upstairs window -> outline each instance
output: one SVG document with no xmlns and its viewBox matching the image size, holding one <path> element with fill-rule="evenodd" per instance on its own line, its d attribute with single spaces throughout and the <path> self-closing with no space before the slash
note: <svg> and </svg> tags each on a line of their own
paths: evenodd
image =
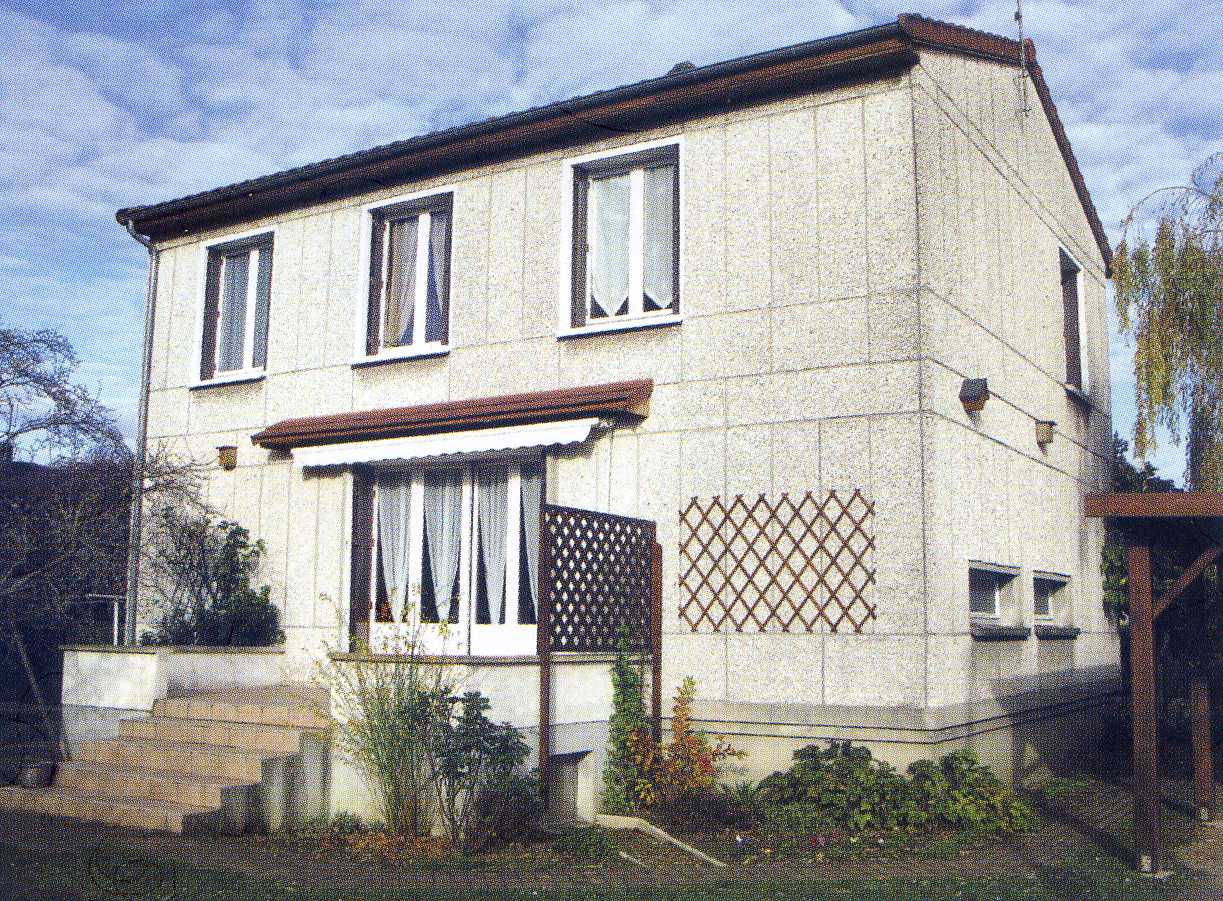
<svg viewBox="0 0 1223 901">
<path fill-rule="evenodd" d="M 369 355 L 445 348 L 448 343 L 449 304 L 449 280 L 452 221 L 452 195 L 448 193 L 378 208 L 372 212 L 369 289 L 366 351 Z"/>
<path fill-rule="evenodd" d="M 1080 266 L 1064 251 L 1059 251 L 1061 284 L 1063 304 L 1066 371 L 1066 384 L 1081 391 L 1087 391 L 1087 374 L 1084 356 L 1086 337 L 1084 312 L 1080 296 Z"/>
<path fill-rule="evenodd" d="M 273 237 L 271 233 L 208 247 L 200 376 L 202 381 L 264 369 L 266 365 L 272 264 Z"/>
<path fill-rule="evenodd" d="M 574 165 L 571 328 L 577 329 L 679 313 L 679 148 L 673 145 L 581 163 Z"/>
</svg>

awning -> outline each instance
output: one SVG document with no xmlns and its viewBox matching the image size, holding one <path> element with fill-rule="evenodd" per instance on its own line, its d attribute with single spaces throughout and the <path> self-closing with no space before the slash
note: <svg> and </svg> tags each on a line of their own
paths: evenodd
<svg viewBox="0 0 1223 901">
<path fill-rule="evenodd" d="M 401 462 L 576 444 L 587 440 L 600 419 L 591 417 L 571 420 L 374 440 L 339 443 L 294 448 L 291 453 L 296 467 L 321 467 L 360 464 Z"/>
</svg>

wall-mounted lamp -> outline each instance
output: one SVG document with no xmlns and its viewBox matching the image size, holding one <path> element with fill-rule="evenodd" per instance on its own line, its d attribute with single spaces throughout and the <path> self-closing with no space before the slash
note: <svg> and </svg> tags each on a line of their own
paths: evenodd
<svg viewBox="0 0 1223 901">
<path fill-rule="evenodd" d="M 1037 420 L 1035 423 L 1035 434 L 1037 444 L 1042 448 L 1044 448 L 1053 441 L 1056 422 L 1049 420 Z"/>
<path fill-rule="evenodd" d="M 226 446 L 217 446 L 218 458 L 218 463 L 222 469 L 229 471 L 234 469 L 237 464 L 237 450 L 236 446 Z"/>
<path fill-rule="evenodd" d="M 983 409 L 990 396 L 987 379 L 983 378 L 976 379 L 965 379 L 962 383 L 959 394 L 959 398 L 966 412 L 970 413 L 977 412 Z"/>
</svg>

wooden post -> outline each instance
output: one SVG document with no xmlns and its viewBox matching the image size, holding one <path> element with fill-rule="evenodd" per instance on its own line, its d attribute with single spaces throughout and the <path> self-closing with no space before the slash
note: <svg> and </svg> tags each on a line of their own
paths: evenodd
<svg viewBox="0 0 1223 901">
<path fill-rule="evenodd" d="M 547 805 L 550 779 L 551 667 L 550 669 L 552 600 L 551 589 L 552 554 L 546 524 L 546 511 L 541 509 L 538 566 L 537 655 L 539 663 L 539 729 L 538 734 L 540 785 L 541 798 Z"/>
<path fill-rule="evenodd" d="M 1157 721 L 1150 547 L 1146 545 L 1131 545 L 1127 549 L 1131 678 L 1131 699 L 1133 746 L 1134 829 L 1136 864 L 1141 873 L 1155 873 L 1160 869 L 1160 800 L 1158 786 L 1158 725 Z"/>
<path fill-rule="evenodd" d="M 1215 794 L 1213 772 L 1209 686 L 1204 674 L 1191 679 L 1189 691 L 1192 731 L 1192 752 L 1195 802 L 1200 822 L 1211 822 L 1214 818 Z"/>
<path fill-rule="evenodd" d="M 662 694 L 661 690 L 662 614 L 662 546 L 656 542 L 652 546 L 651 612 L 650 617 L 651 669 L 652 730 L 655 741 L 661 741 Z"/>
</svg>

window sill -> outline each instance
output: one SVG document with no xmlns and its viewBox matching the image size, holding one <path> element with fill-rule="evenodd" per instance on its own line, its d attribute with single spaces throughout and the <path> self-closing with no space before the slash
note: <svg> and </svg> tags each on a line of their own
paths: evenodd
<svg viewBox="0 0 1223 901">
<path fill-rule="evenodd" d="M 189 386 L 190 390 L 200 390 L 228 385 L 245 384 L 259 382 L 265 379 L 267 373 L 263 370 L 255 371 L 248 371 L 235 372 L 213 378 L 208 380 L 195 383 Z"/>
<path fill-rule="evenodd" d="M 1082 633 L 1078 627 L 1049 624 L 1037 624 L 1034 628 L 1034 632 L 1037 638 L 1043 640 L 1074 640 Z"/>
<path fill-rule="evenodd" d="M 417 359 L 425 359 L 441 357 L 449 354 L 450 350 L 449 346 L 428 346 L 424 348 L 381 352 L 376 355 L 357 358 L 351 361 L 351 368 L 363 368 Z"/>
<path fill-rule="evenodd" d="M 977 641 L 993 642 L 1006 641 L 1025 641 L 1031 633 L 1031 629 L 1025 626 L 1010 626 L 997 623 L 973 622 L 970 627 L 971 637 Z"/>
<path fill-rule="evenodd" d="M 1091 412 L 1095 410 L 1095 405 L 1090 396 L 1080 388 L 1065 382 L 1064 387 L 1067 396 L 1078 404 L 1086 412 Z"/>
<path fill-rule="evenodd" d="M 557 332 L 557 338 L 563 340 L 610 333 L 641 330 L 671 326 L 680 324 L 683 319 L 682 314 L 668 314 L 628 319 L 585 326 L 580 328 L 568 328 Z"/>
</svg>

